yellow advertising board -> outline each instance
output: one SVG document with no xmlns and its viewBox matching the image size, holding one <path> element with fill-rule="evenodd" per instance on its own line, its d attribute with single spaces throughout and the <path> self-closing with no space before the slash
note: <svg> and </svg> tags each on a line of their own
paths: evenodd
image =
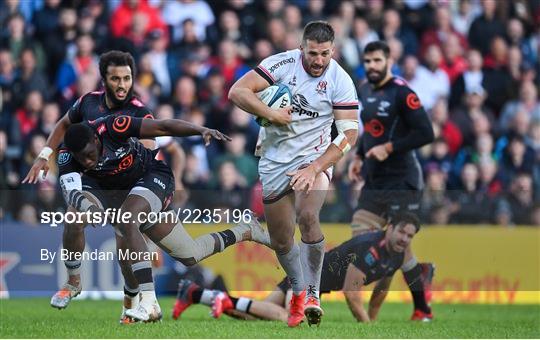
<svg viewBox="0 0 540 340">
<path fill-rule="evenodd" d="M 413 248 L 419 262 L 431 262 L 435 264 L 436 270 L 433 285 L 433 302 L 438 303 L 475 303 L 516 304 L 531 303 L 540 304 L 540 228 L 515 228 L 447 226 L 423 228 L 413 241 Z M 269 291 L 285 276 L 273 252 L 264 246 L 249 241 L 229 248 L 222 253 L 205 260 L 202 264 L 223 276 L 230 290 L 253 296 L 264 296 Z M 323 225 L 328 250 L 351 238 L 351 231 L 349 225 Z M 410 295 L 401 274 L 396 273 L 387 301 L 400 302 L 410 301 Z M 188 226 L 188 231 L 194 236 L 218 230 L 218 227 L 204 227 Z M 341 293 L 330 294 L 329 298 L 342 299 Z M 366 287 L 367 298 L 371 287 Z"/>
</svg>

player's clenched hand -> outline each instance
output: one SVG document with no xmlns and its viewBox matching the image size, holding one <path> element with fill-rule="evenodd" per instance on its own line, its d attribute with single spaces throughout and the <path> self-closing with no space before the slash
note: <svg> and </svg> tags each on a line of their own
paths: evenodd
<svg viewBox="0 0 540 340">
<path fill-rule="evenodd" d="M 348 170 L 348 175 L 349 179 L 353 182 L 359 182 L 363 179 L 360 177 L 362 165 L 362 161 L 359 157 L 355 157 L 350 164 Z"/>
<path fill-rule="evenodd" d="M 274 125 L 281 126 L 289 124 L 292 120 L 292 115 L 291 117 L 292 110 L 292 106 L 286 106 L 286 107 L 273 110 L 272 115 L 267 119 Z"/>
<path fill-rule="evenodd" d="M 229 141 L 233 140 L 228 136 L 217 130 L 213 129 L 205 128 L 201 133 L 202 136 L 204 141 L 205 146 L 209 145 L 212 139 Z"/>
<path fill-rule="evenodd" d="M 312 190 L 317 174 L 317 173 L 313 166 L 310 165 L 302 169 L 297 170 L 287 173 L 286 175 L 291 177 L 290 186 L 296 191 L 305 191 L 307 195 Z"/>
<path fill-rule="evenodd" d="M 42 158 L 36 158 L 31 168 L 26 176 L 23 180 L 22 183 L 27 183 L 34 184 L 38 182 L 39 173 L 42 169 L 43 171 L 43 178 L 44 180 L 49 170 L 48 161 Z"/>
<path fill-rule="evenodd" d="M 387 159 L 389 155 L 389 154 L 385 145 L 381 144 L 373 147 L 366 153 L 366 157 L 369 158 L 373 158 L 377 160 L 378 161 L 383 161 Z"/>
</svg>

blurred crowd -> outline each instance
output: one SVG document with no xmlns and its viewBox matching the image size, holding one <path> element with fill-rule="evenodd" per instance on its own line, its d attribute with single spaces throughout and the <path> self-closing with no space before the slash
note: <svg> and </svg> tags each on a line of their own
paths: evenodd
<svg viewBox="0 0 540 340">
<path fill-rule="evenodd" d="M 136 93 L 158 118 L 179 118 L 221 130 L 231 135 L 234 141 L 205 148 L 200 137 L 178 139 L 186 154 L 185 169 L 182 180 L 190 198 L 186 207 L 229 208 L 250 208 L 261 213 L 261 187 L 257 177 L 257 160 L 253 155 L 259 127 L 250 116 L 227 101 L 227 91 L 235 81 L 270 54 L 299 47 L 303 26 L 310 20 L 329 20 L 336 32 L 335 59 L 348 71 L 359 87 L 365 80 L 362 58 L 363 47 L 371 41 L 383 39 L 389 43 L 394 61 L 393 72 L 406 80 L 417 93 L 432 119 L 436 135 L 435 143 L 419 151 L 426 184 L 422 212 L 424 222 L 434 224 L 540 225 L 540 104 L 538 97 L 540 78 L 540 1 L 451 0 L 331 0 L 106 0 L 2 0 L 0 7 L 0 217 L 36 224 L 40 210 L 65 210 L 53 166 L 45 181 L 35 186 L 20 184 L 56 122 L 81 95 L 101 87 L 97 64 L 100 53 L 115 48 L 134 54 L 138 68 L 134 86 Z M 349 183 L 346 169 L 352 152 L 335 167 L 333 182 L 321 215 L 323 221 L 349 223 L 362 183 Z"/>
</svg>

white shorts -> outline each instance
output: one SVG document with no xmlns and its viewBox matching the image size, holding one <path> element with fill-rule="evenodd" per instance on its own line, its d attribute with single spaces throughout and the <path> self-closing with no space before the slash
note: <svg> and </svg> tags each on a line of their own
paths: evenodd
<svg viewBox="0 0 540 340">
<path fill-rule="evenodd" d="M 281 163 L 273 161 L 263 157 L 259 161 L 259 174 L 263 188 L 263 203 L 268 204 L 274 203 L 286 195 L 293 191 L 290 182 L 291 177 L 287 176 L 287 173 L 306 167 L 312 162 L 320 156 L 320 154 L 313 155 L 301 156 L 294 159 L 287 163 Z M 324 171 L 330 182 L 331 181 L 333 168 L 331 167 Z"/>
</svg>

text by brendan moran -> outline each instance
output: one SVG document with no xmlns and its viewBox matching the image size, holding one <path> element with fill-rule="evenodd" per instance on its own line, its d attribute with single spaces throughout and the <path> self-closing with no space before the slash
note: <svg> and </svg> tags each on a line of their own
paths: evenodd
<svg viewBox="0 0 540 340">
<path fill-rule="evenodd" d="M 40 260 L 52 263 L 56 260 L 58 255 L 58 260 L 63 261 L 113 261 L 115 258 L 115 253 L 111 251 L 100 251 L 96 249 L 91 251 L 75 252 L 71 252 L 66 249 L 61 249 L 60 252 L 50 251 L 47 249 L 40 249 Z M 158 260 L 159 255 L 158 252 L 134 252 L 127 249 L 119 249 L 117 253 L 118 257 L 118 260 L 129 260 L 133 262 L 148 261 L 153 261 Z"/>
</svg>

